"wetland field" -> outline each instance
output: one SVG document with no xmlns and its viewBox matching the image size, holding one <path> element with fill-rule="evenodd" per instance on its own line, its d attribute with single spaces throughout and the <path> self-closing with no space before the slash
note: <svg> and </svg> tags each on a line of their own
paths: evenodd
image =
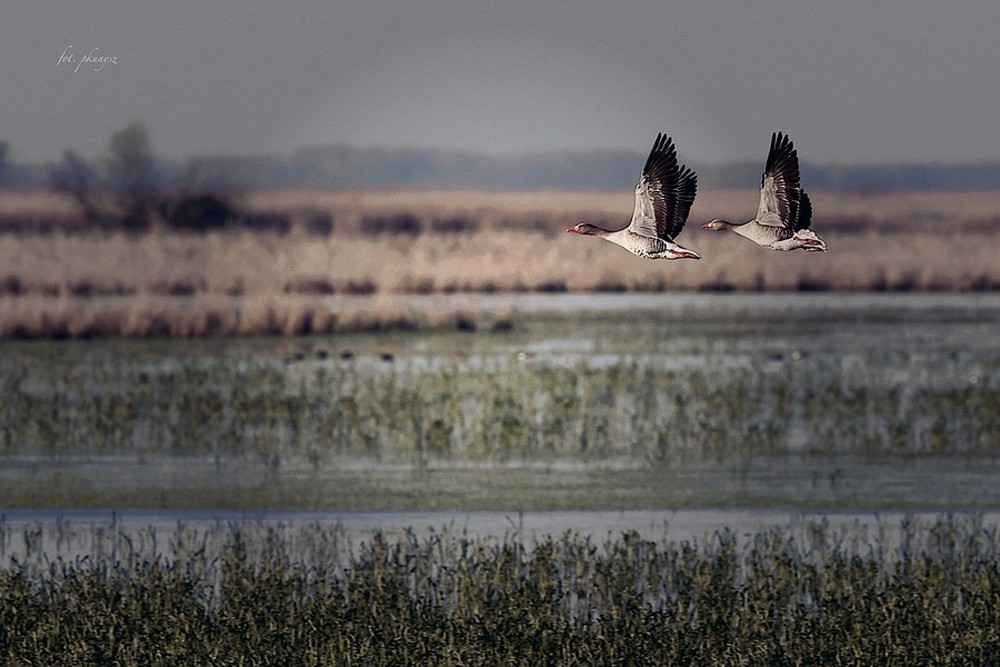
<svg viewBox="0 0 1000 667">
<path fill-rule="evenodd" d="M 0 663 L 81 665 L 268 664 L 332 665 L 663 664 L 1000 664 L 1000 274 L 993 250 L 1000 216 L 997 193 L 814 193 L 815 227 L 832 249 L 827 255 L 766 253 L 731 235 L 701 233 L 699 220 L 742 217 L 756 201 L 756 191 L 702 191 L 680 241 L 705 256 L 701 262 L 650 263 L 561 231 L 582 219 L 611 227 L 625 223 L 632 193 L 286 189 L 232 194 L 242 223 L 199 232 L 161 225 L 131 233 L 82 222 L 70 199 L 42 191 L 0 190 Z"/>
<path fill-rule="evenodd" d="M 178 340 L 6 341 L 0 365 L 3 467 L 0 500 L 5 507 L 270 507 L 366 509 L 581 509 L 766 505 L 846 507 L 992 506 L 1000 496 L 987 482 L 1000 441 L 1000 349 L 995 342 L 1000 300 L 996 295 L 790 295 L 525 295 L 482 299 L 480 307 L 503 310 L 511 323 L 500 330 Z"/>
<path fill-rule="evenodd" d="M 300 336 L 0 341 L 0 662 L 83 664 L 521 664 L 532 659 L 551 664 L 993 664 L 1000 653 L 1000 345 L 1000 298 L 996 294 L 828 293 L 479 294 L 474 297 L 481 326 Z M 467 295 L 396 295 L 409 311 L 465 308 Z"/>
</svg>

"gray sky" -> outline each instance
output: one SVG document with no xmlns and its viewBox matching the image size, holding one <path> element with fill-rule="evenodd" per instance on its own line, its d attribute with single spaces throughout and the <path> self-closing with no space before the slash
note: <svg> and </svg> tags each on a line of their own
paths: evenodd
<svg viewBox="0 0 1000 667">
<path fill-rule="evenodd" d="M 10 141 L 17 160 L 54 160 L 68 147 L 94 158 L 102 152 L 110 135 L 133 118 L 147 122 L 159 153 L 171 157 L 223 153 L 285 152 L 304 145 L 346 143 L 362 146 L 421 146 L 503 153 L 557 149 L 611 148 L 644 151 L 661 129 L 674 137 L 683 159 L 719 163 L 737 159 L 763 159 L 772 129 L 791 133 L 804 160 L 819 163 L 1000 160 L 1000 3 L 995 0 L 898 0 L 797 3 L 778 0 L 593 2 L 438 0 L 276 3 L 271 0 L 219 0 L 212 2 L 105 0 L 28 2 L 0 0 L 0 140 Z M 80 60 L 90 54 L 116 58 L 102 68 Z M 57 63 L 69 46 L 73 62 Z"/>
</svg>

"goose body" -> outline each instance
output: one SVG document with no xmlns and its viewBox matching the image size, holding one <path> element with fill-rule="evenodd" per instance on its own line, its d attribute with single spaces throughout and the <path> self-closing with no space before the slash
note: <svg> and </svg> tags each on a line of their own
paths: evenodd
<svg viewBox="0 0 1000 667">
<path fill-rule="evenodd" d="M 743 223 L 735 223 L 720 219 L 714 219 L 702 225 L 702 229 L 717 230 L 730 230 L 768 249 L 787 251 L 801 248 L 811 252 L 826 252 L 826 244 L 810 229 L 812 210 L 809 196 L 801 189 L 798 156 L 790 137 L 779 132 L 772 134 L 770 148 L 762 177 L 759 207 L 755 218 Z"/>
<path fill-rule="evenodd" d="M 631 221 L 627 227 L 617 230 L 608 230 L 588 223 L 582 222 L 566 230 L 571 233 L 595 236 L 616 244 L 640 257 L 651 259 L 700 259 L 700 255 L 677 244 L 674 240 L 683 228 L 696 195 L 697 178 L 694 172 L 686 167 L 678 165 L 676 151 L 671 138 L 660 132 L 651 150 L 635 190 L 635 203 Z"/>
</svg>

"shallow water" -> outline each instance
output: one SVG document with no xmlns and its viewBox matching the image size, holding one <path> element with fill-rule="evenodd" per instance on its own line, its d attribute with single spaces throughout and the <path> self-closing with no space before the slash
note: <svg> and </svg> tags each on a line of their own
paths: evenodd
<svg viewBox="0 0 1000 667">
<path fill-rule="evenodd" d="M 972 522 L 987 534 L 1000 529 L 999 511 L 966 513 L 891 510 L 879 512 L 831 511 L 803 512 L 779 508 L 757 509 L 549 511 L 509 512 L 396 511 L 174 510 L 11 510 L 0 515 L 0 564 L 37 560 L 52 561 L 99 555 L 114 559 L 170 557 L 197 550 L 207 561 L 218 555 L 236 531 L 259 536 L 273 532 L 294 553 L 296 543 L 333 539 L 338 554 L 349 554 L 378 534 L 390 540 L 427 539 L 439 535 L 491 540 L 516 539 L 529 548 L 538 541 L 568 535 L 593 541 L 594 545 L 616 540 L 628 532 L 660 544 L 709 544 L 722 532 L 734 534 L 741 549 L 760 536 L 777 530 L 806 547 L 818 533 L 853 553 L 863 554 L 870 548 L 896 550 L 909 531 L 925 531 L 943 518 Z"/>
<path fill-rule="evenodd" d="M 298 511 L 416 510 L 481 511 L 771 509 L 853 511 L 1000 507 L 1000 434 L 993 400 L 1000 385 L 1000 295 L 871 294 L 711 295 L 565 294 L 401 297 L 413 308 L 434 309 L 467 301 L 479 310 L 511 313 L 512 333 L 417 333 L 195 341 L 105 341 L 50 343 L 1 342 L 0 508 L 143 507 L 169 510 L 285 508 Z M 338 413 L 360 424 L 334 452 L 321 420 L 367 381 L 375 403 Z M 445 452 L 413 446 L 452 420 L 464 423 Z M 512 419 L 509 437 L 488 423 L 476 426 L 468 415 L 479 410 L 484 421 Z M 322 373 L 343 378 L 332 390 L 312 386 Z M 594 418 L 595 402 L 609 398 L 618 404 Z M 242 395 L 250 414 L 233 415 L 232 402 Z M 732 392 L 732 378 L 764 394 Z M 647 390 L 635 377 L 645 373 L 660 384 Z M 373 444 L 359 446 L 349 439 L 373 434 Z M 490 404 L 499 389 L 511 408 Z M 254 422 L 260 409 L 273 410 L 267 422 Z M 479 444 L 465 442 L 477 427 L 483 432 Z M 311 412 L 293 412 L 303 402 L 317 403 Z M 195 430 L 180 409 L 202 421 Z M 521 440 L 530 436 L 541 444 L 523 447 Z M 733 402 L 750 406 L 737 415 Z"/>
</svg>

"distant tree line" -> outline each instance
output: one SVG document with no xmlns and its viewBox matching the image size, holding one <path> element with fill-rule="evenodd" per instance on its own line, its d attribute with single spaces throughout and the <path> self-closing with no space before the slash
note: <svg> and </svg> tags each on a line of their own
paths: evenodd
<svg viewBox="0 0 1000 667">
<path fill-rule="evenodd" d="M 614 189 L 633 186 L 644 153 L 623 151 L 556 152 L 501 156 L 451 150 L 355 148 L 345 145 L 304 148 L 282 156 L 200 156 L 181 161 L 166 161 L 157 157 L 145 125 L 134 121 L 111 137 L 105 156 L 92 162 L 69 150 L 55 166 L 15 162 L 10 142 L 0 140 L 0 186 L 36 186 L 48 184 L 75 197 L 87 217 L 96 221 L 114 218 L 140 229 L 156 217 L 181 225 L 211 225 L 229 223 L 238 214 L 220 193 L 240 189 L 283 186 L 352 187 L 408 186 L 419 187 L 557 188 Z M 959 164 L 919 163 L 856 166 L 803 163 L 803 179 L 811 189 L 872 191 L 982 189 L 1000 188 L 1000 161 Z M 688 163 L 698 172 L 700 187 L 755 187 L 760 175 L 759 162 L 740 162 L 717 166 Z"/>
<path fill-rule="evenodd" d="M 201 157 L 188 161 L 210 179 L 244 187 L 260 187 L 305 185 L 320 187 L 370 187 L 389 186 L 444 187 L 615 189 L 632 187 L 645 154 L 621 151 L 556 152 L 522 156 L 502 156 L 428 149 L 363 149 L 343 146 L 301 149 L 286 157 Z M 811 189 L 842 191 L 943 190 L 1000 188 L 1000 161 L 963 164 L 920 163 L 859 166 L 823 165 L 803 162 L 803 178 Z M 740 162 L 717 166 L 688 163 L 698 172 L 700 187 L 730 188 L 757 187 L 761 169 L 760 162 Z"/>
<path fill-rule="evenodd" d="M 240 217 L 237 209 L 226 195 L 198 183 L 196 167 L 191 166 L 183 176 L 167 177 L 153 148 L 149 132 L 141 122 L 133 121 L 110 137 L 106 154 L 96 162 L 89 161 L 70 150 L 65 152 L 61 161 L 47 170 L 47 181 L 52 188 L 73 198 L 85 220 L 94 226 L 142 233 L 158 222 L 177 229 L 202 231 L 225 226 Z"/>
</svg>

